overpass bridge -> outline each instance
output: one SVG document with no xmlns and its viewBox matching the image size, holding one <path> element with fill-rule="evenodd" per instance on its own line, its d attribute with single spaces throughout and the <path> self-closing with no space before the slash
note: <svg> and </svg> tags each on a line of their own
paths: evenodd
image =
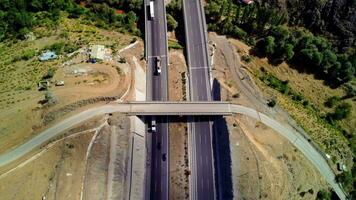
<svg viewBox="0 0 356 200">
<path fill-rule="evenodd" d="M 239 114 L 251 117 L 261 122 L 271 128 L 291 142 L 295 147 L 303 153 L 320 172 L 342 200 L 347 199 L 339 184 L 335 180 L 335 175 L 325 159 L 310 143 L 307 138 L 304 137 L 291 127 L 282 124 L 270 117 L 251 108 L 226 102 L 162 102 L 156 101 L 154 102 L 141 102 L 113 103 L 95 107 L 69 117 L 40 133 L 25 143 L 5 153 L 0 155 L 0 167 L 8 164 L 23 156 L 44 144 L 53 138 L 61 134 L 68 129 L 85 121 L 95 116 L 110 113 L 118 112 L 125 113 L 129 115 L 140 115 L 144 116 L 153 115 L 160 115 L 164 116 L 171 115 L 208 115 L 212 116 L 217 115 L 228 115 Z"/>
</svg>

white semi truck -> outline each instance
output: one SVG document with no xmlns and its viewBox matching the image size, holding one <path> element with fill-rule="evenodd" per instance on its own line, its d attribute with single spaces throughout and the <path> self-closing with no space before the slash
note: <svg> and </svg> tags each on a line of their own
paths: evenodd
<svg viewBox="0 0 356 200">
<path fill-rule="evenodd" d="M 154 19 L 154 1 L 150 1 L 150 7 L 149 5 L 150 9 L 150 15 L 151 19 Z"/>
</svg>

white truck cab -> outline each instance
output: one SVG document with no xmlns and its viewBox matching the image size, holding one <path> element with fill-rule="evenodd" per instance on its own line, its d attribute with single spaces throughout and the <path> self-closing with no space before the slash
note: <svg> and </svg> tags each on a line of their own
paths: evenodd
<svg viewBox="0 0 356 200">
<path fill-rule="evenodd" d="M 154 19 L 154 1 L 150 1 L 149 8 L 150 6 L 150 18 L 153 19 Z"/>
</svg>

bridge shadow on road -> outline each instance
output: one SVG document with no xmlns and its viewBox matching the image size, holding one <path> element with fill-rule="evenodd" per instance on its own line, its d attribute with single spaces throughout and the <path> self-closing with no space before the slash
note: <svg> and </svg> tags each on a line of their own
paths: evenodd
<svg viewBox="0 0 356 200">
<path fill-rule="evenodd" d="M 231 160 L 231 156 L 229 138 L 229 134 L 227 124 L 225 118 L 222 116 L 218 116 L 214 119 L 213 128 L 213 143 L 214 155 L 215 181 L 216 187 L 217 199 L 228 200 L 233 199 L 234 195 L 233 193 L 232 170 L 231 165 L 232 161 Z M 214 78 L 213 85 L 213 100 L 217 101 L 221 101 L 221 90 L 219 82 Z"/>
</svg>

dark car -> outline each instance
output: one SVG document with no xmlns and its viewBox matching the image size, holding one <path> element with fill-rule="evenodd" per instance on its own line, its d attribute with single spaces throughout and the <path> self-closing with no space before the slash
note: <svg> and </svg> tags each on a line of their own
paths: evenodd
<svg viewBox="0 0 356 200">
<path fill-rule="evenodd" d="M 162 149 L 161 148 L 161 142 L 158 142 L 157 147 L 158 150 Z"/>
<path fill-rule="evenodd" d="M 162 160 L 165 161 L 166 161 L 167 157 L 166 158 L 166 153 L 162 154 Z"/>
</svg>

